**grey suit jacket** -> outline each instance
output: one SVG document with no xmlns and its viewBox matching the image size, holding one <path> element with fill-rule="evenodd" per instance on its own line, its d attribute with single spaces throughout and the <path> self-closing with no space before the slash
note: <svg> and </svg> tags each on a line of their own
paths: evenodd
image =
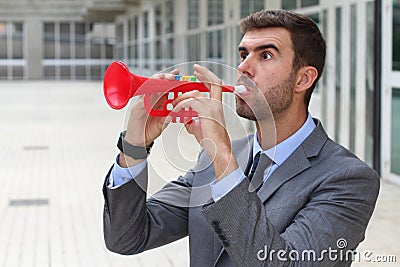
<svg viewBox="0 0 400 267">
<path fill-rule="evenodd" d="M 146 193 L 141 189 L 147 186 L 147 169 L 131 181 L 116 189 L 107 188 L 108 173 L 103 190 L 105 199 L 104 212 L 104 235 L 107 249 L 122 254 L 134 254 L 172 242 L 189 235 L 190 266 L 349 266 L 352 260 L 346 250 L 354 250 L 364 238 L 365 231 L 375 205 L 379 190 L 379 178 L 376 172 L 347 150 L 329 139 L 319 121 L 315 120 L 317 127 L 303 143 L 281 166 L 277 168 L 257 193 L 249 191 L 249 182 L 247 178 L 225 196 L 216 202 L 212 202 L 208 184 L 216 179 L 209 159 L 204 152 L 200 154 L 197 165 L 184 176 L 168 184 L 152 197 L 146 200 Z M 232 144 L 239 163 L 245 169 L 253 138 L 246 138 L 236 141 Z"/>
</svg>

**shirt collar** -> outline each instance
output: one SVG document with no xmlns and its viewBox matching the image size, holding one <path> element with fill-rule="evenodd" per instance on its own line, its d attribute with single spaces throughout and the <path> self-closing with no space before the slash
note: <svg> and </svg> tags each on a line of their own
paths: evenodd
<svg viewBox="0 0 400 267">
<path fill-rule="evenodd" d="M 263 151 L 257 139 L 257 131 L 254 135 L 253 148 L 253 158 L 259 152 L 265 153 L 269 158 L 273 160 L 274 163 L 280 165 L 296 150 L 311 133 L 315 128 L 316 126 L 312 118 L 310 113 L 308 113 L 307 119 L 305 123 L 303 124 L 301 128 L 288 138 L 283 141 L 270 149 Z"/>
</svg>

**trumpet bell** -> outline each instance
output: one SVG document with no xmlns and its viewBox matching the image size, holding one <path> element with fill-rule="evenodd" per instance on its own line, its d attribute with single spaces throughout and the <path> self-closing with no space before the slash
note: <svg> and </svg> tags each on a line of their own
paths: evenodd
<svg viewBox="0 0 400 267">
<path fill-rule="evenodd" d="M 126 106 L 130 99 L 133 95 L 132 88 L 132 84 L 133 76 L 129 71 L 127 66 L 123 62 L 116 61 L 111 64 L 107 69 L 104 76 L 104 81 L 103 85 L 104 95 L 107 102 L 112 108 L 117 109 L 121 109 Z"/>
</svg>

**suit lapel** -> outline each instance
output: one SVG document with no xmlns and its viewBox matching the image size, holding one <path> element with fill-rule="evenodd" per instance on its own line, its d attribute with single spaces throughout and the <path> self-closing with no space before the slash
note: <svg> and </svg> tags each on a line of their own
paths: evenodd
<svg viewBox="0 0 400 267">
<path fill-rule="evenodd" d="M 311 167 L 311 162 L 310 164 L 309 158 L 317 156 L 322 147 L 325 143 L 328 137 L 323 129 L 321 123 L 317 120 L 313 120 L 316 124 L 316 128 L 314 130 L 306 139 L 289 157 L 285 162 L 274 171 L 259 191 L 258 195 L 263 203 L 282 185 L 300 173 L 307 169 Z"/>
<path fill-rule="evenodd" d="M 261 188 L 258 193 L 259 198 L 264 202 L 283 184 L 301 172 L 309 168 L 311 165 L 308 159 L 305 155 L 302 149 L 296 149 L 293 153 L 285 162 L 274 171 L 265 183 Z"/>
</svg>

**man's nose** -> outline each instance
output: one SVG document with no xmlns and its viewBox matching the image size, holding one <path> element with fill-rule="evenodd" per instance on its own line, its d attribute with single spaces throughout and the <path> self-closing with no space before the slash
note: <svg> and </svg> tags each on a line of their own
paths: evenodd
<svg viewBox="0 0 400 267">
<path fill-rule="evenodd" d="M 239 65 L 237 69 L 238 69 L 239 72 L 251 78 L 254 76 L 254 72 L 253 67 L 254 69 L 254 64 L 252 64 L 252 60 L 250 56 L 247 56 Z"/>
</svg>

